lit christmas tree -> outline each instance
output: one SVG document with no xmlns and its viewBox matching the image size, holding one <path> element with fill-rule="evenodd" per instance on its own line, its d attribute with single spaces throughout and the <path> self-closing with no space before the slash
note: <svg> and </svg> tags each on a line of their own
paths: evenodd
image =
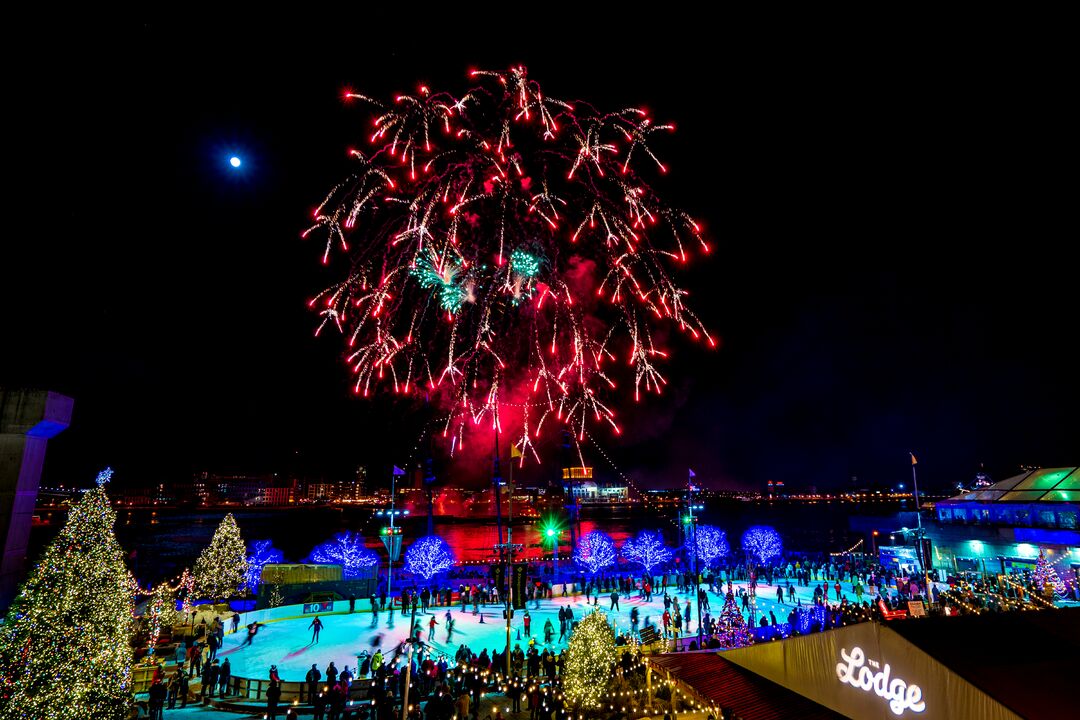
<svg viewBox="0 0 1080 720">
<path fill-rule="evenodd" d="M 635 537 L 627 539 L 620 550 L 624 558 L 643 567 L 646 573 L 651 574 L 653 568 L 671 560 L 673 554 L 671 550 L 664 545 L 662 534 L 658 531 L 641 531 Z"/>
<path fill-rule="evenodd" d="M 360 577 L 363 573 L 364 568 L 373 567 L 379 564 L 378 555 L 373 551 L 366 548 L 362 535 L 346 532 L 337 534 L 334 539 L 318 546 L 314 549 L 309 557 L 311 562 L 322 564 L 340 564 L 343 568 L 343 576 L 346 580 Z"/>
<path fill-rule="evenodd" d="M 616 560 L 616 551 L 614 543 L 610 536 L 600 531 L 592 531 L 580 537 L 572 558 L 580 565 L 588 569 L 590 573 L 595 574 L 604 568 L 613 565 Z"/>
<path fill-rule="evenodd" d="M 719 615 L 717 624 L 718 628 L 717 633 L 718 640 L 723 647 L 730 648 L 744 647 L 753 643 L 752 633 L 736 603 L 730 580 L 724 603 Z"/>
<path fill-rule="evenodd" d="M 454 563 L 454 553 L 448 544 L 440 536 L 433 535 L 420 538 L 405 552 L 405 570 L 428 581 L 437 575 L 450 569 Z"/>
<path fill-rule="evenodd" d="M 194 570 L 196 593 L 203 597 L 213 599 L 223 599 L 236 595 L 244 584 L 248 567 L 245 546 L 232 513 L 225 516 L 216 531 L 210 543 L 197 560 Z"/>
<path fill-rule="evenodd" d="M 272 540 L 258 540 L 251 543 L 247 560 L 247 570 L 244 583 L 245 588 L 251 592 L 255 592 L 261 580 L 263 568 L 266 564 L 283 562 L 284 557 L 282 552 L 272 546 Z"/>
<path fill-rule="evenodd" d="M 103 487 L 111 475 L 111 469 L 98 475 L 98 483 L 70 511 L 65 526 L 43 554 L 10 609 L 5 624 L 0 627 L 0 717 L 4 720 L 67 720 L 73 718 L 125 719 L 132 702 L 130 637 L 133 607 L 128 574 L 113 528 L 116 519 Z"/>
<path fill-rule="evenodd" d="M 170 627 L 178 622 L 180 616 L 177 612 L 175 599 L 177 588 L 170 587 L 167 583 L 161 583 L 150 592 L 150 600 L 147 607 L 147 617 L 149 629 L 148 655 L 153 655 L 162 627 Z"/>
<path fill-rule="evenodd" d="M 1045 589 L 1048 584 L 1052 586 L 1054 593 L 1058 596 L 1064 597 L 1067 591 L 1065 584 L 1054 569 L 1047 561 L 1042 551 L 1040 550 L 1033 576 L 1036 589 L 1041 594 L 1045 594 Z"/>
<path fill-rule="evenodd" d="M 585 616 L 573 631 L 567 648 L 566 669 L 562 677 L 564 693 L 569 703 L 580 709 L 596 708 L 606 694 L 613 677 L 612 666 L 617 659 L 614 634 L 603 611 L 597 610 Z"/>
<path fill-rule="evenodd" d="M 715 526 L 703 525 L 696 527 L 692 525 L 687 528 L 689 537 L 687 546 L 691 554 L 696 554 L 700 564 L 699 570 L 705 567 L 711 567 L 719 560 L 729 554 L 730 548 L 726 538 L 726 533 Z"/>
<path fill-rule="evenodd" d="M 753 526 L 746 531 L 742 538 L 742 546 L 744 551 L 750 555 L 751 559 L 761 564 L 767 564 L 772 560 L 780 558 L 782 551 L 782 541 L 778 532 L 770 526 Z"/>
</svg>

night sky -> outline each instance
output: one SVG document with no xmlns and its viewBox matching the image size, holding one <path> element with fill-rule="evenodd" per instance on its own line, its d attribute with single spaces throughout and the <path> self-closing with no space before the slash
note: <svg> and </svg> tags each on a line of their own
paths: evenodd
<svg viewBox="0 0 1080 720">
<path fill-rule="evenodd" d="M 1026 464 L 1049 466 L 1080 462 L 1080 382 L 1077 371 L 1078 271 L 1069 259 L 1076 235 L 1070 165 L 1063 152 L 1067 116 L 1052 43 L 1033 50 L 942 31 L 914 37 L 812 37 L 763 27 L 702 30 L 698 36 L 650 24 L 648 37 L 613 32 L 584 43 L 579 28 L 554 23 L 537 33 L 362 28 L 344 35 L 290 27 L 248 32 L 153 24 L 108 36 L 57 38 L 52 52 L 64 72 L 34 71 L 18 80 L 20 132 L 8 138 L 19 187 L 3 249 L 1 384 L 52 388 L 76 398 L 72 428 L 51 443 L 45 482 L 88 482 L 105 463 L 117 468 L 117 482 L 135 484 L 188 477 L 195 470 L 286 472 L 339 478 L 361 463 L 378 475 L 407 460 L 423 424 L 415 407 L 352 398 L 335 337 L 312 338 L 315 320 L 304 304 L 327 280 L 320 265 L 321 243 L 299 240 L 313 207 L 350 168 L 345 148 L 364 142 L 369 113 L 340 101 L 343 87 L 384 98 L 424 83 L 461 93 L 467 70 L 524 64 L 550 95 L 612 109 L 639 104 L 679 129 L 654 147 L 673 171 L 658 185 L 664 197 L 704 220 L 716 252 L 686 275 L 694 308 L 724 340 L 718 351 L 676 343 L 666 395 L 623 410 L 624 437 L 596 436 L 616 465 L 646 487 L 679 483 L 691 466 L 707 487 L 760 487 L 768 478 L 823 489 L 906 480 L 913 449 L 926 485 L 969 481 L 982 463 L 999 480 Z M 475 468 L 450 466 L 440 454 L 437 472 L 462 483 L 481 482 Z M 226 165 L 231 153 L 245 160 L 239 173 Z"/>
</svg>

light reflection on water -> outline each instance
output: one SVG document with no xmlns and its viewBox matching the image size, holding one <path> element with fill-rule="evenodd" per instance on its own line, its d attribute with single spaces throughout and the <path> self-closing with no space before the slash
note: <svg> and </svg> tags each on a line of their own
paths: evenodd
<svg viewBox="0 0 1080 720">
<path fill-rule="evenodd" d="M 124 551 L 136 550 L 133 569 L 141 581 L 153 581 L 177 575 L 184 567 L 190 567 L 207 543 L 227 510 L 219 509 L 200 511 L 174 509 L 142 510 L 120 510 L 116 531 Z M 831 503 L 791 505 L 760 503 L 719 503 L 707 509 L 702 522 L 714 523 L 727 532 L 730 544 L 736 548 L 742 531 L 751 524 L 774 524 L 784 537 L 785 547 L 809 551 L 846 549 L 862 535 L 849 529 L 848 515 L 857 514 L 890 515 L 900 507 L 859 508 Z M 282 510 L 260 510 L 241 508 L 232 509 L 245 540 L 270 539 L 284 554 L 287 562 L 302 562 L 314 547 L 341 531 L 359 532 L 384 561 L 386 556 L 378 533 L 385 519 L 373 516 L 369 507 L 319 507 Z M 675 547 L 679 544 L 678 529 L 672 516 L 659 516 L 654 512 L 593 509 L 580 521 L 580 533 L 599 530 L 609 533 L 619 546 L 630 535 L 642 529 L 661 529 L 669 546 Z M 435 532 L 445 538 L 455 550 L 459 561 L 475 561 L 490 558 L 498 537 L 494 519 L 446 521 L 436 517 Z M 525 545 L 520 557 L 533 558 L 551 554 L 550 542 L 541 547 L 539 521 L 532 519 L 514 525 L 513 542 Z M 64 513 L 57 512 L 50 523 L 32 527 L 29 558 L 34 562 L 46 543 L 54 537 L 64 522 Z M 405 546 L 428 531 L 426 517 L 410 516 L 404 523 Z M 558 559 L 568 561 L 572 550 L 569 528 L 563 527 Z"/>
</svg>

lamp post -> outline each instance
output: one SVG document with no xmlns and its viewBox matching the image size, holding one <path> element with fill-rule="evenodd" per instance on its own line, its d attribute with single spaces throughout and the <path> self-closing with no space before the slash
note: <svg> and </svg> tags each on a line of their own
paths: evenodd
<svg viewBox="0 0 1080 720">
<path fill-rule="evenodd" d="M 557 572 L 557 560 L 559 540 L 558 537 L 558 531 L 552 527 L 548 527 L 546 531 L 546 536 L 553 541 L 553 585 L 557 583 L 558 579 Z"/>
<path fill-rule="evenodd" d="M 699 584 L 697 560 L 698 552 L 698 535 L 696 529 L 696 519 L 693 514 L 694 507 L 693 502 L 693 492 L 695 488 L 693 484 L 694 473 L 691 469 L 689 473 L 687 494 L 688 516 L 693 535 L 694 549 L 691 555 L 691 569 L 694 592 L 696 597 L 697 613 L 698 649 L 703 644 L 702 610 L 701 596 Z"/>
<path fill-rule="evenodd" d="M 929 559 L 925 557 L 925 544 L 923 540 L 924 533 L 921 521 L 921 510 L 918 490 L 916 469 L 917 459 L 913 452 L 909 452 L 912 470 L 914 499 L 916 508 L 917 528 L 917 556 L 919 559 L 924 578 L 924 586 L 929 592 Z"/>
</svg>

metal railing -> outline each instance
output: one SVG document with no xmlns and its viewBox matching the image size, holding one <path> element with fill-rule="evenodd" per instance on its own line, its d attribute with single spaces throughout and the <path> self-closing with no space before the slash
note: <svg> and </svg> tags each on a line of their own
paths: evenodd
<svg viewBox="0 0 1080 720">
<path fill-rule="evenodd" d="M 270 680 L 245 678 L 241 677 L 231 677 L 227 685 L 229 699 L 265 700 L 267 691 L 270 685 Z M 308 690 L 309 682 L 283 681 L 280 683 L 281 693 L 279 701 L 284 704 L 296 701 L 300 703 L 310 703 L 312 698 Z M 369 699 L 371 688 L 375 685 L 375 681 L 367 679 L 354 679 L 350 684 L 347 701 L 365 700 Z M 321 682 L 316 685 L 318 692 L 323 692 L 329 686 Z"/>
</svg>

